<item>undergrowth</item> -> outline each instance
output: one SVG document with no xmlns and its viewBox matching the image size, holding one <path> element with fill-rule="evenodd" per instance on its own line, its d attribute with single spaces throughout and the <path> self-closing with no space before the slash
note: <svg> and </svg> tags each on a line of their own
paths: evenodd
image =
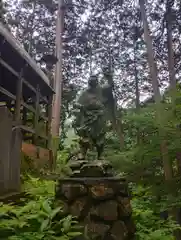
<svg viewBox="0 0 181 240">
<path fill-rule="evenodd" d="M 133 186 L 133 191 L 132 195 L 133 195 L 131 203 L 132 203 L 133 214 L 134 222 L 135 222 L 137 231 L 136 232 L 137 239 L 142 240 L 173 240 L 175 239 L 174 234 L 175 231 L 180 229 L 180 226 L 173 221 L 170 217 L 166 219 L 161 218 L 160 207 L 160 201 L 157 205 L 155 202 L 154 196 L 152 194 L 149 188 L 146 188 L 140 185 L 136 185 L 138 186 Z"/>
<path fill-rule="evenodd" d="M 24 187 L 25 191 L 28 195 L 28 198 L 21 199 L 17 206 L 17 204 L 5 204 L 1 203 L 0 208 L 0 239 L 15 240 L 70 240 L 77 236 L 81 235 L 81 230 L 76 221 L 71 215 L 65 216 L 63 214 L 62 207 L 60 206 L 57 207 L 54 201 L 54 192 L 55 184 L 50 181 L 42 181 L 38 179 L 30 177 L 28 181 L 25 182 Z"/>
</svg>

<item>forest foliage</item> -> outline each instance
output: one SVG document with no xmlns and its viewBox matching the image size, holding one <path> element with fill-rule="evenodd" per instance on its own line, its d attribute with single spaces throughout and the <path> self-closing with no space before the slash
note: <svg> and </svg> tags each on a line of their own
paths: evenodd
<svg viewBox="0 0 181 240">
<path fill-rule="evenodd" d="M 101 84 L 105 81 L 102 77 L 102 70 L 111 63 L 114 86 L 114 94 L 117 104 L 116 121 L 119 126 L 120 132 L 109 126 L 107 132 L 105 158 L 112 162 L 119 174 L 126 175 L 132 184 L 133 194 L 132 204 L 137 227 L 138 239 L 173 239 L 173 231 L 177 227 L 171 218 L 181 223 L 180 209 L 181 205 L 180 185 L 181 163 L 181 122 L 181 92 L 180 83 L 181 67 L 181 2 L 177 0 L 141 0 L 137 1 L 129 0 L 125 1 L 121 0 L 104 1 L 100 0 L 64 0 L 63 58 L 63 103 L 61 107 L 62 113 L 61 117 L 62 131 L 61 136 L 62 144 L 67 136 L 66 118 L 72 118 L 72 108 L 78 92 L 86 86 L 88 77 L 92 73 L 99 73 Z M 8 28 L 43 69 L 47 68 L 41 61 L 41 57 L 45 54 L 55 52 L 55 36 L 57 1 L 51 0 L 31 0 L 27 1 L 5 0 L 3 14 L 1 18 Z M 63 168 L 62 162 L 58 164 Z"/>
</svg>

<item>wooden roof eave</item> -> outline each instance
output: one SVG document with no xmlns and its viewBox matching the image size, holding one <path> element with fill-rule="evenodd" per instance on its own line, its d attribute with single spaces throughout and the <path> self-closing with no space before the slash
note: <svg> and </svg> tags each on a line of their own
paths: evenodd
<svg viewBox="0 0 181 240">
<path fill-rule="evenodd" d="M 48 78 L 41 69 L 37 66 L 36 62 L 35 62 L 21 45 L 8 30 L 4 27 L 2 23 L 0 23 L 0 35 L 2 35 L 5 39 L 12 47 L 12 48 L 16 50 L 17 52 L 28 64 L 44 82 L 49 87 L 53 94 L 54 92 L 55 94 L 55 90 L 50 86 L 50 82 Z"/>
</svg>

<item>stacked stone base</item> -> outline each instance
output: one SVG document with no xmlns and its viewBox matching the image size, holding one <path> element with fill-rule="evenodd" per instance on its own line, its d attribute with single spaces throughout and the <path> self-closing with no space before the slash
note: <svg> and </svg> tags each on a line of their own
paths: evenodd
<svg viewBox="0 0 181 240">
<path fill-rule="evenodd" d="M 130 203 L 130 197 L 128 191 L 127 183 L 122 179 L 112 176 L 103 170 L 106 169 L 96 165 L 85 164 L 80 167 L 79 176 L 77 170 L 75 170 L 74 174 L 69 178 L 59 180 L 57 185 L 56 196 L 57 200 L 60 200 L 64 202 L 64 210 L 66 214 L 71 214 L 77 217 L 79 222 L 84 228 L 83 236 L 76 238 L 78 240 L 94 239 L 95 240 L 117 240 L 132 239 L 134 238 L 135 228 L 132 219 L 132 211 Z M 88 174 L 88 178 L 84 176 Z M 98 170 L 102 169 L 102 171 Z M 93 176 L 98 175 L 100 176 Z"/>
</svg>

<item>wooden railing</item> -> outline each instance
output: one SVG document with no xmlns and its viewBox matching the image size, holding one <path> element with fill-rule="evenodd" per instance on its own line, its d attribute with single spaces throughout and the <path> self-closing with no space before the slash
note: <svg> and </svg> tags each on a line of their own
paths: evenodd
<svg viewBox="0 0 181 240">
<path fill-rule="evenodd" d="M 14 119 L 19 119 L 19 123 L 17 124 L 21 124 L 20 128 L 24 131 L 22 132 L 27 132 L 32 133 L 33 137 L 33 143 L 37 145 L 38 145 L 38 143 L 37 138 L 41 138 L 45 140 L 46 142 L 45 148 L 49 148 L 50 147 L 50 143 L 51 139 L 50 138 L 51 112 L 52 97 L 46 97 L 42 96 L 41 91 L 38 86 L 38 83 L 36 88 L 23 78 L 23 74 L 22 77 L 22 83 L 30 90 L 31 90 L 35 97 L 35 101 L 30 104 L 26 102 L 21 99 L 20 103 L 18 107 L 19 108 L 23 107 L 34 114 L 34 122 L 32 123 L 33 127 L 33 128 L 27 127 L 25 123 L 21 123 L 21 118 L 20 120 L 19 117 L 14 116 Z M 20 74 L 17 72 L 3 60 L 0 57 L 0 65 L 1 65 L 5 68 L 12 73 L 17 81 L 20 77 Z M 17 96 L 13 94 L 2 86 L 0 86 L 0 93 L 12 100 L 17 101 Z M 43 120 L 45 122 L 46 128 L 46 132 L 43 134 L 39 134 L 37 130 L 38 128 L 38 124 L 39 120 Z M 46 105 L 46 112 L 45 114 L 39 111 L 40 109 L 40 103 Z M 12 106 L 15 110 L 15 115 L 20 111 L 20 109 L 16 109 L 17 105 Z M 34 106 L 31 105 L 33 104 Z M 16 121 L 15 124 L 16 126 Z"/>
</svg>

